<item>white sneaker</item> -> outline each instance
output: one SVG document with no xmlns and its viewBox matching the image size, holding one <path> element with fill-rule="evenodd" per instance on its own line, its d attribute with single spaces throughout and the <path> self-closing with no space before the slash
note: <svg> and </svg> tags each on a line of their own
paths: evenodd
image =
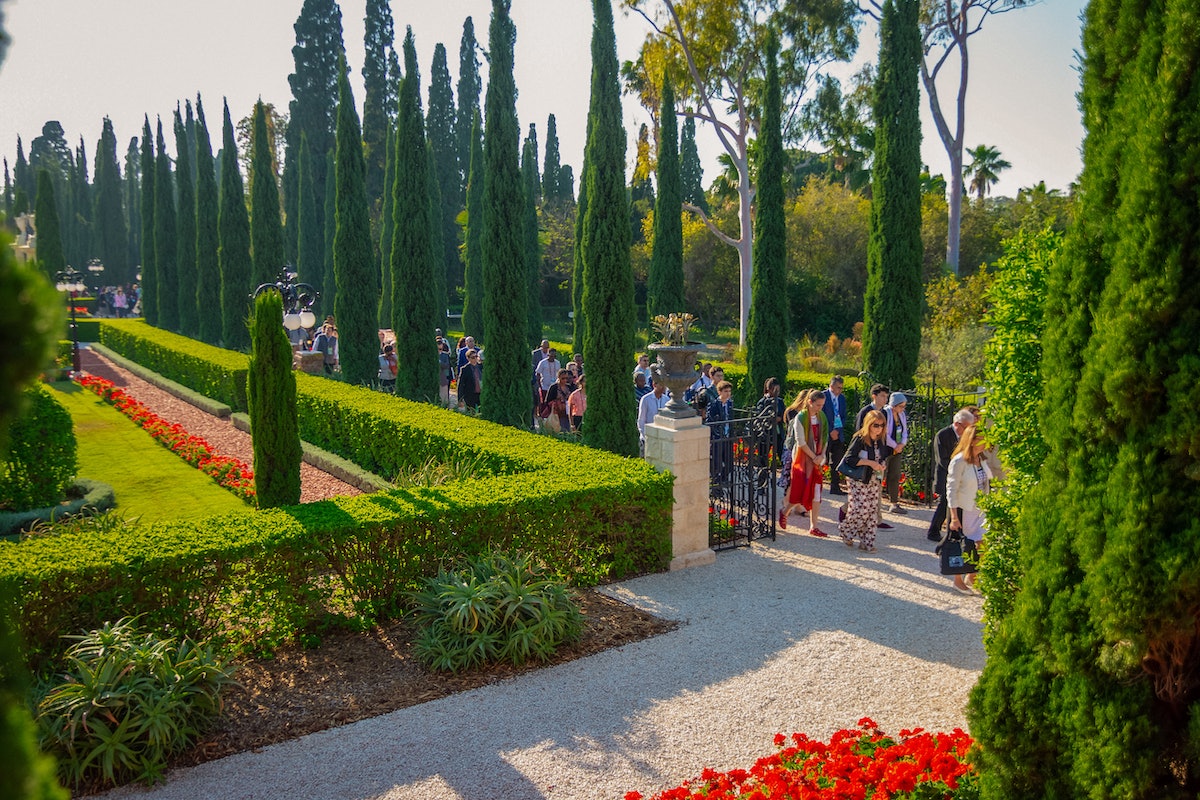
<svg viewBox="0 0 1200 800">
<path fill-rule="evenodd" d="M 896 513 L 894 514 L 904 515 L 908 512 L 898 504 L 893 504 L 890 508 L 890 513 Z"/>
</svg>

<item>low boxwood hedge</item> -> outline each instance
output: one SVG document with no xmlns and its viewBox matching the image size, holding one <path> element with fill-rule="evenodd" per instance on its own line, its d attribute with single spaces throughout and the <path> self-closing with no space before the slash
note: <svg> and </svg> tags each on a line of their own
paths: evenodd
<svg viewBox="0 0 1200 800">
<path fill-rule="evenodd" d="M 99 319 L 99 342 L 115 352 L 171 380 L 240 411 L 246 411 L 246 377 L 248 369 L 248 355 L 208 345 L 149 325 L 143 319 Z"/>
<path fill-rule="evenodd" d="M 146 614 L 146 625 L 163 626 L 197 639 L 214 638 L 232 648 L 270 649 L 277 642 L 340 617 L 361 625 L 398 614 L 406 591 L 458 558 L 477 555 L 490 547 L 530 552 L 562 578 L 580 586 L 665 568 L 671 556 L 672 478 L 643 462 L 496 425 L 458 413 L 314 376 L 298 374 L 298 404 L 302 438 L 387 477 L 430 460 L 469 456 L 482 476 L 429 488 L 402 489 L 195 522 L 142 526 L 110 534 L 66 535 L 0 545 L 0 581 L 11 585 L 17 598 L 18 622 L 35 662 L 61 650 L 61 637 L 131 614 Z M 174 380 L 223 387 L 238 384 L 237 353 L 220 360 L 205 351 L 218 350 L 132 321 L 104 320 L 101 339 L 114 350 L 147 354 L 175 371 Z"/>
</svg>

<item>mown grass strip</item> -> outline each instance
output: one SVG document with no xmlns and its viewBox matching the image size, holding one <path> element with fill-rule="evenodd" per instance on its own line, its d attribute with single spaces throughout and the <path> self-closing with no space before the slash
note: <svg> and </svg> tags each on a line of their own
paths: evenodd
<svg viewBox="0 0 1200 800">
<path fill-rule="evenodd" d="M 240 499 L 157 443 L 144 431 L 100 398 L 76 385 L 64 382 L 51 385 L 56 395 L 72 415 L 78 443 L 78 476 L 104 481 L 113 486 L 117 501 L 117 512 L 125 517 L 139 517 L 146 523 L 201 519 L 215 514 L 237 511 L 250 513 L 251 509 Z"/>
</svg>

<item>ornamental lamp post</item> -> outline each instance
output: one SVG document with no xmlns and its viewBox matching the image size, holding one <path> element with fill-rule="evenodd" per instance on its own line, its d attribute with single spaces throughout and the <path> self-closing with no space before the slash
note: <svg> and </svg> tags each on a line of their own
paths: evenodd
<svg viewBox="0 0 1200 800">
<path fill-rule="evenodd" d="M 66 293 L 66 300 L 70 314 L 70 327 L 72 335 L 73 351 L 73 371 L 76 378 L 81 372 L 81 366 L 75 303 L 72 301 L 75 294 L 84 290 L 83 275 L 68 265 L 67 268 L 56 273 L 56 289 Z"/>
<path fill-rule="evenodd" d="M 251 296 L 254 300 L 265 291 L 273 289 L 279 292 L 282 298 L 284 311 L 282 323 L 290 333 L 302 328 L 309 329 L 315 325 L 317 319 L 311 309 L 319 297 L 319 293 L 309 284 L 295 281 L 297 274 L 290 265 L 283 265 L 275 282 L 262 284 L 255 289 Z"/>
</svg>

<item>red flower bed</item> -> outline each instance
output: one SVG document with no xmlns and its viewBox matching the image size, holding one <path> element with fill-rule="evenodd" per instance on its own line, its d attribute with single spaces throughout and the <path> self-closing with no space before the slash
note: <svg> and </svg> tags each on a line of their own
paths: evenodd
<svg viewBox="0 0 1200 800">
<path fill-rule="evenodd" d="M 795 732 L 788 747 L 785 735 L 777 734 L 774 741 L 780 752 L 759 760 L 750 770 L 738 769 L 722 772 L 706 769 L 697 781 L 689 781 L 655 796 L 653 800 L 827 800 L 972 800 L 978 797 L 977 772 L 965 758 L 974 740 L 959 728 L 950 733 L 930 734 L 919 729 L 901 731 L 897 740 L 887 736 L 868 718 L 863 718 L 858 729 L 838 731 L 827 744 Z M 628 792 L 624 800 L 644 800 L 640 792 Z"/>
<path fill-rule="evenodd" d="M 254 477 L 251 468 L 241 460 L 217 454 L 203 438 L 191 435 L 178 424 L 170 423 L 149 411 L 144 405 L 106 379 L 93 376 L 80 376 L 78 383 L 104 399 L 144 429 L 157 441 L 175 453 L 188 463 L 215 479 L 218 484 L 249 502 L 253 502 L 255 496 Z"/>
</svg>

